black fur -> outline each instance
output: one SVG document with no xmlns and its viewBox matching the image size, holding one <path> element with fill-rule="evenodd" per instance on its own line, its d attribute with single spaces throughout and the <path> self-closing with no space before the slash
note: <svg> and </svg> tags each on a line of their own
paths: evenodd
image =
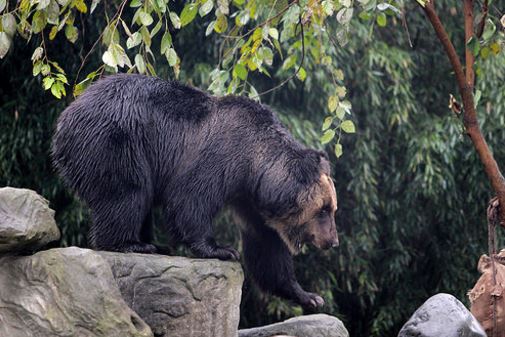
<svg viewBox="0 0 505 337">
<path fill-rule="evenodd" d="M 153 253 L 157 249 L 149 243 L 149 214 L 153 206 L 162 205 L 166 229 L 178 240 L 188 245 L 197 256 L 225 259 L 238 259 L 238 253 L 233 249 L 217 245 L 213 238 L 212 219 L 225 204 L 232 204 L 246 224 L 243 235 L 247 268 L 262 288 L 305 305 L 320 305 L 322 300 L 316 295 L 304 292 L 295 280 L 291 256 L 286 246 L 277 233 L 265 225 L 263 216 L 279 216 L 293 211 L 297 194 L 318 180 L 323 165 L 320 152 L 308 149 L 297 143 L 268 107 L 242 97 L 215 98 L 201 91 L 173 82 L 137 75 L 114 75 L 101 80 L 94 84 L 61 114 L 53 140 L 52 154 L 55 166 L 68 184 L 90 207 L 93 219 L 90 234 L 90 243 L 93 248 L 113 251 Z"/>
</svg>

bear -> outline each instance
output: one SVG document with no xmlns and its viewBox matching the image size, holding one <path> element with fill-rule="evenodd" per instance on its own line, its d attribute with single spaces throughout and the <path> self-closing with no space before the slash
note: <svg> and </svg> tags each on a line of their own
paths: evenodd
<svg viewBox="0 0 505 337">
<path fill-rule="evenodd" d="M 324 250 L 338 245 L 335 217 L 337 200 L 328 158 L 324 152 L 308 148 L 297 142 L 268 107 L 245 97 L 231 96 L 217 97 L 181 83 L 148 76 L 131 74 L 117 74 L 104 77 L 91 85 L 60 114 L 53 137 L 51 153 L 54 166 L 64 181 L 90 209 L 92 223 L 89 232 L 89 244 L 92 249 L 122 252 L 153 253 L 161 252 L 151 242 L 150 213 L 153 207 L 162 207 L 163 229 L 178 242 L 187 245 L 196 257 L 239 261 L 239 254 L 235 249 L 217 244 L 213 235 L 213 219 L 224 206 L 229 206 L 235 213 L 241 228 L 246 271 L 263 291 L 291 300 L 305 307 L 316 308 L 324 305 L 324 300 L 317 294 L 304 291 L 296 280 L 292 256 L 298 254 L 306 242 Z"/>
</svg>

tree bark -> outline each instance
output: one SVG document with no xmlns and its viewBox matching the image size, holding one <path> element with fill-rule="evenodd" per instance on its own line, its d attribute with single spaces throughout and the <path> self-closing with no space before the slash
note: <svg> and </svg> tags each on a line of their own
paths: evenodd
<svg viewBox="0 0 505 337">
<path fill-rule="evenodd" d="M 491 151 L 482 133 L 478 123 L 473 94 L 473 87 L 475 78 L 473 68 L 474 59 L 472 53 L 466 47 L 466 76 L 459 57 L 440 19 L 435 10 L 433 0 L 429 0 L 423 8 L 427 17 L 434 29 L 436 34 L 443 46 L 455 73 L 456 79 L 463 104 L 464 110 L 464 116 L 463 121 L 465 129 L 475 148 L 484 167 L 484 169 L 501 205 L 505 205 L 505 180 Z M 465 34 L 466 42 L 473 34 L 473 0 L 464 0 L 465 28 Z M 500 208 L 500 223 L 503 227 L 505 223 L 505 206 Z"/>
</svg>

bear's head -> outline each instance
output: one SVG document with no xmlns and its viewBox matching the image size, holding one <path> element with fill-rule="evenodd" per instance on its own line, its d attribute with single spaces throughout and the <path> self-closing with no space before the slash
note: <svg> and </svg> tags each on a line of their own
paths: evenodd
<svg viewBox="0 0 505 337">
<path fill-rule="evenodd" d="M 330 175 L 330 166 L 326 154 L 313 150 L 304 150 L 301 156 L 293 159 L 287 156 L 287 160 L 281 160 L 266 173 L 267 179 L 263 183 L 263 189 L 266 193 L 268 202 L 264 204 L 262 214 L 266 224 L 277 232 L 292 254 L 297 255 L 305 243 L 309 243 L 321 249 L 327 249 L 339 245 L 335 221 L 335 215 L 337 208 L 337 202 L 336 191 Z"/>
</svg>

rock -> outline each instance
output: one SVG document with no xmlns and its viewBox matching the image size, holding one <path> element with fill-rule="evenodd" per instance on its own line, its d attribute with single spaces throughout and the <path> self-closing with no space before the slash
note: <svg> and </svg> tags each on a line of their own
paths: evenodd
<svg viewBox="0 0 505 337">
<path fill-rule="evenodd" d="M 190 259 L 182 257 L 173 257 L 158 255 L 126 254 L 107 252 L 99 253 L 109 262 L 124 299 L 130 306 L 149 325 L 156 336 L 161 337 L 195 336 L 200 337 L 236 337 L 239 320 L 239 309 L 243 279 L 243 274 L 240 264 L 210 259 Z"/>
<path fill-rule="evenodd" d="M 431 297 L 420 307 L 415 312 L 402 328 L 399 333 L 398 337 L 438 337 L 442 336 L 447 337 L 486 337 L 484 330 L 476 319 L 460 301 L 451 295 L 441 293 Z"/>
<path fill-rule="evenodd" d="M 343 324 L 338 318 L 324 314 L 317 314 L 313 315 L 310 315 L 295 317 L 282 322 L 256 328 L 239 330 L 239 337 L 259 337 L 284 336 L 286 335 L 300 337 L 348 337 L 349 333 Z"/>
<path fill-rule="evenodd" d="M 468 292 L 469 299 L 471 304 L 471 312 L 480 323 L 488 336 L 505 337 L 505 315 L 503 315 L 505 308 L 505 250 L 501 250 L 497 255 L 495 260 L 494 267 L 490 257 L 486 255 L 481 256 L 478 263 L 478 269 L 482 274 L 472 290 Z M 493 314 L 494 310 L 496 313 L 495 318 Z"/>
<path fill-rule="evenodd" d="M 2 253 L 29 249 L 34 250 L 60 238 L 60 233 L 54 219 L 54 211 L 48 207 L 48 201 L 32 190 L 6 187 L 0 189 L 0 254 Z"/>
<path fill-rule="evenodd" d="M 100 255 L 90 250 L 72 247 L 54 249 L 40 252 L 32 256 L 5 256 L 0 258 L 0 337 L 67 337 L 71 336 L 88 337 L 153 337 L 150 329 L 135 312 L 130 309 L 122 298 L 108 264 Z"/>
</svg>

